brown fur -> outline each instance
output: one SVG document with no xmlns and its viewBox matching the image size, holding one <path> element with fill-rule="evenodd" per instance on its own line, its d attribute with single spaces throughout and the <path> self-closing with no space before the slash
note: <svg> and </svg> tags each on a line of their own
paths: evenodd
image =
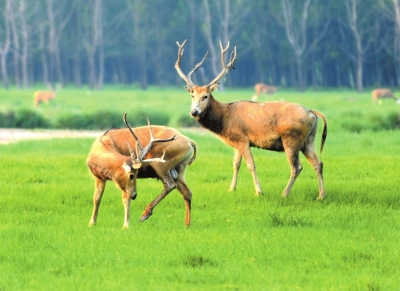
<svg viewBox="0 0 400 291">
<path fill-rule="evenodd" d="M 272 95 L 276 93 L 278 89 L 277 88 L 277 87 L 269 85 L 262 83 L 257 83 L 255 86 L 255 95 L 253 99 L 254 101 L 263 93 L 268 95 Z"/>
<path fill-rule="evenodd" d="M 94 205 L 92 216 L 89 225 L 94 225 L 96 221 L 98 210 L 107 180 L 112 180 L 122 192 L 122 200 L 125 209 L 124 228 L 129 227 L 130 211 L 130 200 L 135 199 L 137 194 L 136 187 L 136 179 L 141 178 L 156 178 L 161 180 L 164 186 L 162 191 L 146 208 L 140 220 L 144 221 L 151 215 L 154 208 L 166 195 L 176 188 L 182 194 L 186 208 L 186 215 L 185 222 L 186 226 L 190 225 L 191 198 L 192 194 L 185 181 L 185 174 L 186 168 L 196 159 L 196 144 L 192 141 L 173 128 L 161 126 L 152 126 L 152 130 L 155 138 L 160 139 L 172 138 L 175 134 L 178 138 L 174 140 L 166 142 L 155 143 L 145 158 L 148 159 L 161 157 L 165 151 L 165 163 L 155 162 L 144 164 L 137 171 L 132 168 L 130 172 L 126 172 L 122 165 L 132 165 L 131 158 L 126 142 L 133 146 L 137 143 L 128 129 L 114 129 L 107 132 L 101 137 L 95 140 L 93 144 L 87 159 L 87 164 L 95 180 Z M 133 130 L 139 138 L 142 145 L 147 145 L 150 140 L 149 127 L 138 127 Z"/>
<path fill-rule="evenodd" d="M 40 91 L 36 91 L 34 94 L 34 105 L 37 106 L 42 102 L 46 102 L 47 103 L 52 100 L 53 100 L 56 94 L 55 92 Z"/>
<path fill-rule="evenodd" d="M 389 89 L 379 88 L 372 90 L 372 101 L 375 102 L 379 100 L 377 99 L 384 99 L 388 98 L 389 99 L 393 99 L 398 102 L 399 102 L 399 100 L 398 98 L 394 96 L 393 92 Z"/>
<path fill-rule="evenodd" d="M 257 196 L 262 193 L 261 187 L 257 177 L 251 147 L 255 147 L 275 151 L 285 151 L 291 170 L 290 179 L 282 195 L 284 197 L 288 196 L 295 181 L 302 169 L 298 153 L 302 152 L 313 167 L 317 175 L 319 183 L 319 195 L 318 199 L 322 200 L 325 195 L 323 179 L 323 164 L 316 153 L 314 144 L 318 126 L 318 117 L 322 118 L 324 125 L 320 151 L 322 152 L 327 134 L 327 120 L 323 114 L 314 110 L 310 110 L 298 104 L 286 102 L 263 102 L 240 101 L 229 103 L 218 102 L 211 93 L 218 87 L 218 80 L 232 68 L 236 57 L 236 47 L 227 66 L 224 62 L 224 54 L 229 46 L 224 50 L 221 43 L 223 70 L 221 74 L 209 84 L 205 86 L 199 86 L 192 83 L 190 76 L 193 71 L 187 76 L 179 69 L 185 41 L 182 45 L 178 43 L 178 60 L 175 65 L 177 72 L 187 83 L 186 89 L 192 96 L 191 115 L 204 127 L 215 133 L 227 144 L 235 148 L 235 152 L 233 164 L 234 173 L 230 188 L 231 192 L 236 189 L 238 173 L 243 156 L 248 168 L 252 174 Z M 196 65 L 196 69 L 200 66 Z"/>
</svg>

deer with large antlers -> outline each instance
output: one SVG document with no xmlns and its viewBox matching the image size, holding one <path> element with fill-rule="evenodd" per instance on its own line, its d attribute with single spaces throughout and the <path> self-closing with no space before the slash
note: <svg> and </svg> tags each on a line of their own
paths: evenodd
<svg viewBox="0 0 400 291">
<path fill-rule="evenodd" d="M 295 181 L 302 169 L 298 153 L 302 152 L 313 167 L 317 175 L 319 183 L 319 200 L 323 199 L 325 195 L 323 179 L 323 165 L 316 153 L 314 143 L 318 127 L 318 117 L 321 117 L 324 123 L 320 152 L 322 152 L 327 133 L 327 121 L 325 116 L 320 112 L 308 109 L 298 104 L 286 102 L 263 102 L 239 101 L 228 103 L 218 102 L 211 93 L 218 87 L 220 79 L 232 69 L 237 56 L 236 46 L 231 54 L 229 63 L 225 64 L 224 56 L 229 47 L 229 42 L 225 49 L 220 42 L 221 52 L 221 59 L 223 68 L 220 74 L 212 81 L 208 85 L 202 86 L 195 85 L 191 80 L 191 76 L 203 63 L 207 55 L 195 67 L 187 76 L 182 72 L 180 65 L 186 40 L 180 45 L 178 41 L 178 58 L 175 67 L 179 75 L 187 84 L 186 89 L 192 96 L 190 115 L 197 120 L 199 124 L 214 133 L 228 145 L 234 147 L 235 151 L 233 163 L 233 178 L 229 190 L 236 190 L 239 167 L 243 156 L 252 175 L 257 196 L 263 192 L 256 173 L 256 169 L 250 147 L 255 147 L 278 152 L 285 151 L 291 170 L 290 179 L 282 194 L 283 198 L 288 196 Z"/>
<path fill-rule="evenodd" d="M 153 210 L 160 201 L 176 187 L 183 197 L 186 208 L 185 225 L 190 226 L 191 199 L 192 193 L 185 181 L 185 172 L 188 166 L 195 160 L 197 150 L 196 143 L 189 139 L 173 128 L 162 126 L 151 126 L 148 120 L 148 127 L 139 127 L 132 129 L 126 119 L 126 112 L 123 118 L 127 128 L 123 129 L 111 129 L 94 141 L 87 159 L 87 164 L 95 182 L 95 188 L 93 200 L 94 206 L 89 226 L 95 225 L 100 204 L 107 180 L 112 180 L 122 192 L 122 200 L 125 212 L 123 228 L 129 227 L 130 215 L 130 202 L 136 198 L 137 194 L 136 180 L 142 178 L 156 178 L 162 181 L 164 188 L 160 194 L 146 207 L 140 221 L 144 221 L 151 216 Z M 132 144 L 136 144 L 136 150 L 131 149 Z M 142 144 L 148 144 L 144 148 Z"/>
</svg>

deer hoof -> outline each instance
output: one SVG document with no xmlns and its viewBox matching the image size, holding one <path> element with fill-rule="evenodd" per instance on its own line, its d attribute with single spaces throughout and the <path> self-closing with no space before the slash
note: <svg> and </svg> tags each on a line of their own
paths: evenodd
<svg viewBox="0 0 400 291">
<path fill-rule="evenodd" d="M 142 222 L 148 219 L 152 214 L 152 212 L 150 211 L 146 213 L 147 212 L 145 212 L 140 219 L 140 222 Z"/>
</svg>

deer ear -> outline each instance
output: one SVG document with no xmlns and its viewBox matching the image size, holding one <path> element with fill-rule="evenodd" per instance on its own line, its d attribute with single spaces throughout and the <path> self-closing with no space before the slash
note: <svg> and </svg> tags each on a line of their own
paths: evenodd
<svg viewBox="0 0 400 291">
<path fill-rule="evenodd" d="M 209 87 L 209 92 L 211 93 L 212 92 L 217 88 L 220 83 L 217 83 L 213 84 L 213 85 Z"/>
<path fill-rule="evenodd" d="M 185 86 L 184 88 L 190 93 L 194 92 L 193 91 L 192 87 L 190 86 Z"/>
</svg>

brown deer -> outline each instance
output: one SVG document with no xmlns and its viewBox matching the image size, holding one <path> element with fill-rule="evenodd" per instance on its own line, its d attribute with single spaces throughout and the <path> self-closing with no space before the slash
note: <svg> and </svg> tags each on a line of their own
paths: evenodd
<svg viewBox="0 0 400 291">
<path fill-rule="evenodd" d="M 185 181 L 185 170 L 195 160 L 197 150 L 196 143 L 183 135 L 175 129 L 163 126 L 151 126 L 148 120 L 148 127 L 139 127 L 132 129 L 126 119 L 126 112 L 123 119 L 128 128 L 122 129 L 111 129 L 94 141 L 87 159 L 87 164 L 95 182 L 94 200 L 94 207 L 89 226 L 95 225 L 101 200 L 107 180 L 112 180 L 122 192 L 122 200 L 125 211 L 123 228 L 129 227 L 130 215 L 130 200 L 135 200 L 137 193 L 136 180 L 142 178 L 156 178 L 162 181 L 164 188 L 160 194 L 146 208 L 140 220 L 144 221 L 151 216 L 153 210 L 160 201 L 175 188 L 182 194 L 186 208 L 185 225 L 190 226 L 191 197 L 192 193 Z M 136 152 L 130 147 L 136 143 Z M 144 148 L 142 144 L 148 144 Z"/>
<path fill-rule="evenodd" d="M 379 88 L 372 90 L 372 98 L 373 102 L 377 102 L 379 98 L 380 100 L 388 98 L 389 99 L 394 99 L 398 105 L 399 103 L 400 105 L 400 99 L 396 97 L 390 89 Z"/>
<path fill-rule="evenodd" d="M 268 95 L 272 95 L 276 93 L 278 89 L 277 88 L 277 87 L 269 85 L 262 83 L 257 83 L 255 86 L 255 96 L 253 96 L 252 100 L 255 101 L 257 100 L 259 96 L 263 93 Z"/>
<path fill-rule="evenodd" d="M 243 156 L 252 175 L 257 196 L 263 192 L 256 174 L 256 169 L 250 147 L 255 147 L 275 151 L 285 151 L 291 170 L 290 179 L 282 195 L 284 197 L 288 196 L 295 181 L 302 169 L 299 157 L 300 150 L 315 169 L 319 183 L 319 195 L 318 199 L 322 200 L 325 196 L 323 178 L 323 164 L 317 156 L 314 143 L 318 127 L 318 116 L 324 120 L 324 126 L 320 151 L 322 152 L 327 133 L 327 120 L 323 114 L 314 110 L 310 110 L 298 104 L 285 102 L 265 102 L 239 101 L 228 103 L 220 102 L 213 97 L 212 92 L 219 86 L 219 81 L 230 69 L 234 69 L 234 65 L 237 55 L 235 47 L 231 54 L 229 63 L 225 65 L 224 55 L 228 49 L 230 44 L 224 49 L 221 42 L 221 57 L 223 68 L 220 74 L 212 81 L 208 85 L 202 86 L 195 85 L 191 80 L 191 76 L 202 64 L 205 58 L 186 76 L 180 68 L 181 58 L 186 40 L 180 45 L 178 41 L 178 57 L 175 67 L 179 75 L 187 84 L 186 89 L 192 96 L 190 115 L 202 126 L 214 133 L 228 145 L 234 147 L 235 151 L 233 163 L 233 179 L 229 190 L 234 191 L 236 187 L 239 168 Z"/>
<path fill-rule="evenodd" d="M 56 94 L 56 92 L 52 91 L 53 92 L 45 91 L 36 91 L 34 94 L 34 105 L 38 107 L 41 102 L 45 102 L 47 103 L 52 100 L 53 100 Z"/>
</svg>

